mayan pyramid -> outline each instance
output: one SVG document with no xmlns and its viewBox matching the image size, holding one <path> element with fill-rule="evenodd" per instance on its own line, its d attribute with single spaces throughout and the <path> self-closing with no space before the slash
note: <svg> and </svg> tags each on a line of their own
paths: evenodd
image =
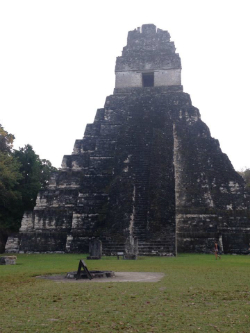
<svg viewBox="0 0 250 333">
<path fill-rule="evenodd" d="M 19 234 L 9 237 L 5 252 L 88 252 L 89 238 L 97 237 L 102 241 L 104 253 L 109 254 L 124 250 L 126 240 L 132 237 L 138 240 L 139 254 L 176 254 L 176 250 L 184 252 L 212 252 L 214 240 L 218 241 L 225 253 L 247 253 L 250 239 L 249 199 L 245 191 L 243 179 L 236 173 L 229 159 L 221 150 L 218 140 L 211 137 L 209 129 L 201 119 L 199 110 L 193 106 L 189 95 L 183 92 L 181 81 L 181 61 L 168 32 L 157 28 L 152 24 L 147 24 L 128 33 L 127 46 L 123 47 L 122 56 L 117 57 L 115 70 L 116 78 L 114 93 L 106 98 L 104 108 L 98 109 L 93 124 L 87 124 L 83 139 L 76 141 L 72 155 L 64 156 L 61 170 L 52 176 L 49 186 L 39 192 L 34 212 L 25 212 Z"/>
</svg>

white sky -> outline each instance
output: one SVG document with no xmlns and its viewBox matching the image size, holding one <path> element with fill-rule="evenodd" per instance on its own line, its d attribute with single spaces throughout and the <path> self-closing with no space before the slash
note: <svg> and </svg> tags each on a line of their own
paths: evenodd
<svg viewBox="0 0 250 333">
<path fill-rule="evenodd" d="M 48 159 L 56 166 L 60 166 L 64 154 L 71 154 L 75 139 L 82 139 L 86 123 L 92 123 L 97 109 L 104 106 L 105 98 L 113 93 L 115 78 L 114 71 L 116 57 L 121 55 L 122 48 L 126 45 L 127 33 L 143 24 L 152 23 L 164 30 L 168 30 L 182 60 L 182 82 L 185 92 L 189 93 L 193 103 L 200 111 L 202 120 L 209 126 L 212 136 L 219 140 L 223 151 L 227 154 L 237 170 L 250 166 L 249 141 L 249 96 L 250 56 L 249 40 L 250 26 L 248 0 L 196 0 L 151 0 L 101 1 L 67 0 L 0 0 L 0 122 L 7 131 L 15 135 L 15 149 L 29 143 L 40 157 Z"/>
</svg>

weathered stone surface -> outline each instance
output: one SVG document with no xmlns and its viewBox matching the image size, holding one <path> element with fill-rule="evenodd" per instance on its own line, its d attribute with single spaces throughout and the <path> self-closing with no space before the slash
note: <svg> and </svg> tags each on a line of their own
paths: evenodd
<svg viewBox="0 0 250 333">
<path fill-rule="evenodd" d="M 15 265 L 16 263 L 16 261 L 17 257 L 15 256 L 4 256 L 0 257 L 0 265 Z"/>
<path fill-rule="evenodd" d="M 116 64 L 116 84 L 113 95 L 107 97 L 104 108 L 98 109 L 93 124 L 87 124 L 83 140 L 76 140 L 72 155 L 64 156 L 61 170 L 51 178 L 48 188 L 40 191 L 34 211 L 24 215 L 18 238 L 14 241 L 8 240 L 6 251 L 19 246 L 20 251 L 52 252 L 56 251 L 79 252 L 89 252 L 89 238 L 98 237 L 102 241 L 103 253 L 110 254 L 125 252 L 127 239 L 134 236 L 138 241 L 138 254 L 173 255 L 178 251 L 197 252 L 212 252 L 214 240 L 218 240 L 225 253 L 247 253 L 250 240 L 249 198 L 245 192 L 243 179 L 235 172 L 229 159 L 220 149 L 219 142 L 211 137 L 209 129 L 201 120 L 199 110 L 193 106 L 189 95 L 183 92 L 181 84 L 181 62 L 168 32 L 158 29 L 153 25 L 145 25 L 140 29 L 129 32 L 128 43 Z"/>
<path fill-rule="evenodd" d="M 129 236 L 126 241 L 125 244 L 125 250 L 124 259 L 131 260 L 135 260 L 137 259 L 138 251 L 138 239 L 132 236 Z M 131 229 L 131 233 L 132 235 L 132 231 Z"/>
<path fill-rule="evenodd" d="M 89 257 L 86 258 L 88 259 L 101 259 L 102 253 L 102 243 L 99 239 L 93 238 L 89 240 Z"/>
<path fill-rule="evenodd" d="M 4 252 L 11 253 L 17 253 L 19 252 L 20 240 L 19 242 L 20 235 L 16 234 L 16 235 L 9 236 L 7 240 L 7 242 L 5 248 L 6 251 Z"/>
</svg>

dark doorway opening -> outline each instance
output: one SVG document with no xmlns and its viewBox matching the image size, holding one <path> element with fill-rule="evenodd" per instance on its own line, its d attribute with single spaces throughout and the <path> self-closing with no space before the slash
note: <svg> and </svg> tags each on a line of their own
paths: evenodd
<svg viewBox="0 0 250 333">
<path fill-rule="evenodd" d="M 153 72 L 151 73 L 142 73 L 142 79 L 143 87 L 153 87 L 154 85 L 154 74 Z"/>
</svg>

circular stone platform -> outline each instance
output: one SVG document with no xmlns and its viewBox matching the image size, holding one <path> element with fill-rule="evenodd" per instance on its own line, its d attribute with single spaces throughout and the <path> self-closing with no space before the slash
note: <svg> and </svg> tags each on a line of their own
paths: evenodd
<svg viewBox="0 0 250 333">
<path fill-rule="evenodd" d="M 115 276 L 115 273 L 112 271 L 90 271 L 90 273 L 93 279 L 100 278 L 110 278 Z M 73 271 L 75 272 L 71 272 L 67 273 L 65 277 L 68 279 L 76 279 L 77 277 L 77 271 Z M 79 280 L 80 279 L 88 279 L 86 272 L 82 271 L 81 271 Z"/>
<path fill-rule="evenodd" d="M 66 278 L 66 276 L 64 275 L 57 275 L 37 276 L 37 278 L 39 278 L 46 279 L 54 281 L 60 283 L 60 282 L 67 283 L 93 283 L 98 282 L 96 283 L 115 282 L 157 282 L 161 280 L 164 276 L 166 274 L 162 273 L 148 272 L 115 272 L 115 276 L 111 277 L 106 277 L 89 280 L 90 279 L 80 279 L 78 280 Z"/>
</svg>

